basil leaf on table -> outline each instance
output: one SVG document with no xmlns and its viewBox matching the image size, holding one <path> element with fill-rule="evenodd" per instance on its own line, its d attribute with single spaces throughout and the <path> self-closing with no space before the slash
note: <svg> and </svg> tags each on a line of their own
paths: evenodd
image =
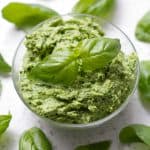
<svg viewBox="0 0 150 150">
<path fill-rule="evenodd" d="M 150 61 L 142 61 L 140 64 L 140 75 L 138 87 L 139 95 L 141 99 L 141 100 L 145 101 L 149 101 L 150 103 Z"/>
<path fill-rule="evenodd" d="M 11 71 L 11 67 L 7 64 L 1 54 L 0 55 L 0 75 L 1 73 L 4 74 L 9 73 Z"/>
<path fill-rule="evenodd" d="M 138 23 L 136 28 L 135 35 L 138 40 L 146 42 L 150 42 L 150 11 L 146 13 Z"/>
<path fill-rule="evenodd" d="M 51 144 L 41 129 L 34 127 L 24 132 L 20 139 L 19 144 L 19 150 L 52 150 L 52 146 Z"/>
<path fill-rule="evenodd" d="M 26 31 L 27 31 L 39 23 L 45 20 L 55 16 L 58 16 L 58 13 L 53 10 L 42 5 L 36 4 L 29 4 L 16 2 L 12 2 L 10 3 L 2 9 L 2 13 L 3 17 L 4 18 L 10 22 L 14 23 L 17 27 Z"/>
<path fill-rule="evenodd" d="M 132 124 L 134 125 L 130 125 L 124 128 L 120 131 L 119 138 L 122 143 L 129 143 L 140 142 L 145 144 L 149 146 L 150 148 L 150 127 L 145 125 L 139 124 Z"/>
<path fill-rule="evenodd" d="M 100 141 L 102 142 L 92 143 L 94 144 L 84 145 L 79 146 L 74 150 L 109 150 L 111 143 L 111 141 Z"/>
<path fill-rule="evenodd" d="M 89 14 L 105 18 L 109 16 L 110 16 L 115 4 L 115 0 L 79 0 L 75 6 L 74 5 L 73 12 L 78 13 L 82 13 Z"/>
<path fill-rule="evenodd" d="M 76 48 L 72 50 L 65 48 L 67 49 L 54 50 L 54 52 L 40 63 L 33 67 L 30 72 L 29 75 L 30 78 L 43 80 L 43 81 L 52 83 L 71 84 L 76 78 L 79 72 L 79 70 L 86 71 L 91 71 L 105 67 L 108 63 L 112 61 L 113 58 L 117 55 L 120 50 L 121 46 L 120 45 L 120 41 L 116 39 L 104 38 L 92 38 L 94 39 L 90 39 L 82 41 Z"/>
<path fill-rule="evenodd" d="M 12 118 L 11 114 L 7 114 L 9 115 L 0 115 L 0 135 L 4 133 L 8 127 L 10 122 Z"/>
</svg>

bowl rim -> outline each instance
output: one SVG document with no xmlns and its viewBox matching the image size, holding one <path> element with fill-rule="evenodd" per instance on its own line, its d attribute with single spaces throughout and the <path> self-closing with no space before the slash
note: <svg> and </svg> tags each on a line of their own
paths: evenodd
<svg viewBox="0 0 150 150">
<path fill-rule="evenodd" d="M 26 34 L 21 41 L 19 43 L 15 52 L 12 63 L 12 76 L 13 84 L 18 95 L 21 100 L 28 109 L 37 116 L 43 119 L 48 121 L 50 124 L 50 125 L 61 128 L 81 129 L 86 128 L 90 128 L 95 127 L 101 125 L 110 120 L 116 116 L 125 109 L 125 108 L 129 102 L 131 97 L 134 93 L 136 89 L 138 83 L 139 77 L 140 68 L 138 56 L 137 58 L 136 69 L 135 71 L 136 77 L 135 81 L 134 86 L 131 93 L 130 93 L 126 99 L 115 111 L 111 113 L 107 116 L 98 120 L 89 123 L 81 124 L 75 124 L 58 122 L 45 117 L 41 116 L 37 113 L 31 109 L 25 101 L 19 89 L 19 87 L 17 84 L 15 72 L 15 63 L 18 52 L 21 45 L 25 38 Z M 104 22 L 112 26 L 117 29 L 120 33 L 124 35 L 124 36 L 130 44 L 132 47 L 134 52 L 137 54 L 136 48 L 135 47 L 129 38 L 120 28 L 109 21 L 106 20 L 99 17 L 86 14 L 72 13 L 66 13 L 68 14 L 59 15 L 62 17 L 68 16 L 73 17 L 75 16 L 88 17 Z M 31 33 L 41 25 L 53 19 L 55 19 L 59 17 L 57 16 L 43 21 L 37 25 L 29 32 L 26 33 Z"/>
</svg>

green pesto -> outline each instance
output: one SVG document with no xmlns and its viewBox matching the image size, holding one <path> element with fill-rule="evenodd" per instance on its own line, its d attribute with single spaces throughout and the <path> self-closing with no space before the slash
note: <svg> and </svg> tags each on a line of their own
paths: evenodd
<svg viewBox="0 0 150 150">
<path fill-rule="evenodd" d="M 78 76 L 78 77 L 73 84 L 68 86 L 49 84 L 28 78 L 28 72 L 37 64 L 44 58 L 52 53 L 55 49 L 64 47 L 69 48 L 75 48 L 78 44 L 78 43 L 84 39 L 88 39 L 103 36 L 103 32 L 98 24 L 91 20 L 87 19 L 86 20 L 74 19 L 67 21 L 63 21 L 60 19 L 55 19 L 52 21 L 47 22 L 38 28 L 30 34 L 27 35 L 25 43 L 27 50 L 27 52 L 24 58 L 23 67 L 20 73 L 20 79 L 19 83 L 23 97 L 28 106 L 35 112 L 41 116 L 51 119 L 55 121 L 67 123 L 76 123 L 74 124 L 88 123 L 103 118 L 108 115 L 115 111 L 126 99 L 130 94 L 132 90 L 135 79 L 135 73 L 137 56 L 133 53 L 128 56 L 121 52 L 105 67 L 101 69 L 83 74 Z"/>
</svg>

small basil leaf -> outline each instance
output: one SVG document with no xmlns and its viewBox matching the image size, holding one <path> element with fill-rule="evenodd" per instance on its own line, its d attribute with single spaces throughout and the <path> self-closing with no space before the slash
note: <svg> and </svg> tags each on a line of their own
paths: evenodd
<svg viewBox="0 0 150 150">
<path fill-rule="evenodd" d="M 109 62 L 111 62 L 113 58 L 117 55 L 121 48 L 119 40 L 106 38 L 97 38 L 95 39 L 90 39 L 83 41 L 74 49 L 73 50 L 65 48 L 66 49 L 54 50 L 54 51 L 50 56 L 45 59 L 40 63 L 32 68 L 29 74 L 30 79 L 31 78 L 38 79 L 55 84 L 55 83 L 64 84 L 71 84 L 76 78 L 80 70 L 87 72 L 85 71 L 92 71 L 97 69 L 101 69 L 101 68 L 106 66 Z"/>
<path fill-rule="evenodd" d="M 12 118 L 11 114 L 7 114 L 9 115 L 0 115 L 0 135 L 5 132 L 9 125 L 10 121 Z"/>
<path fill-rule="evenodd" d="M 1 54 L 0 55 L 0 75 L 1 73 L 4 74 L 9 73 L 11 71 L 11 67 L 7 64 Z"/>
<path fill-rule="evenodd" d="M 83 41 L 80 49 L 86 51 L 87 53 L 87 55 L 84 54 L 82 61 L 83 61 L 83 69 L 86 70 L 93 70 L 104 67 L 105 66 L 112 61 L 113 58 L 116 57 L 119 52 L 121 48 L 120 41 L 116 39 L 104 38 L 100 39 L 96 39 L 86 40 Z"/>
<path fill-rule="evenodd" d="M 26 31 L 27 31 L 39 23 L 45 20 L 55 16 L 58 16 L 58 13 L 51 9 L 41 5 L 37 4 L 29 4 L 16 2 L 12 2 L 10 3 L 2 9 L 2 14 L 4 18 L 10 22 L 14 23 L 17 27 Z"/>
<path fill-rule="evenodd" d="M 145 144 L 149 146 L 150 146 L 150 127 L 145 125 L 137 124 L 132 124 L 134 125 L 130 125 L 122 129 L 119 135 L 119 138 L 122 143 L 129 143 L 140 142 Z"/>
<path fill-rule="evenodd" d="M 141 100 L 145 101 L 149 101 L 150 103 L 150 61 L 142 61 L 140 64 L 140 75 L 138 87 L 139 95 L 141 99 Z"/>
<path fill-rule="evenodd" d="M 24 133 L 21 137 L 19 143 L 19 150 L 52 150 L 52 147 L 50 143 L 45 135 L 41 129 L 34 127 L 30 129 L 25 132 Z"/>
<path fill-rule="evenodd" d="M 29 75 L 30 77 L 42 80 L 48 82 L 55 83 L 59 83 L 66 84 L 70 83 L 75 80 L 75 79 L 77 75 L 78 67 L 76 62 L 76 58 L 74 57 L 74 53 L 67 49 L 63 49 L 65 50 L 59 50 L 56 52 L 55 52 L 47 58 L 41 63 L 34 67 L 31 71 Z"/>
<path fill-rule="evenodd" d="M 136 29 L 135 34 L 137 39 L 141 41 L 148 42 L 150 42 L 150 11 L 146 13 L 138 23 Z"/>
<path fill-rule="evenodd" d="M 102 141 L 100 142 L 99 142 L 87 145 L 78 146 L 75 150 L 108 150 L 110 148 L 111 142 L 112 141 Z"/>
<path fill-rule="evenodd" d="M 102 17 L 106 18 L 106 17 L 110 16 L 111 13 L 113 9 L 115 4 L 115 0 L 79 0 L 73 9 L 73 12 L 78 13 L 84 13 L 93 15 Z"/>
</svg>

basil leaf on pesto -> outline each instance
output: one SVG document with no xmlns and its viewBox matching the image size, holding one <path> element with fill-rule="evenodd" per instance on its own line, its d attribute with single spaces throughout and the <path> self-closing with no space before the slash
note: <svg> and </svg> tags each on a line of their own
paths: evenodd
<svg viewBox="0 0 150 150">
<path fill-rule="evenodd" d="M 141 100 L 144 101 L 149 101 L 150 103 L 150 61 L 146 60 L 148 61 L 142 61 L 140 64 L 140 76 L 138 86 L 139 95 Z"/>
<path fill-rule="evenodd" d="M 47 82 L 54 83 L 61 83 L 66 84 L 70 83 L 75 80 L 76 76 L 77 76 L 78 68 L 77 61 L 75 56 L 74 53 L 67 49 L 63 49 L 65 50 L 59 50 L 56 52 L 55 52 L 47 58 L 41 63 L 34 67 L 31 71 L 29 75 L 31 77 L 42 80 Z"/>
<path fill-rule="evenodd" d="M 1 54 L 0 55 L 0 74 L 6 74 L 10 72 L 11 72 L 11 68 L 5 61 Z"/>
<path fill-rule="evenodd" d="M 19 150 L 52 150 L 52 146 L 48 139 L 45 135 L 41 129 L 34 127 L 24 132 L 20 139 L 19 144 Z"/>
<path fill-rule="evenodd" d="M 0 115 L 0 135 L 4 133 L 7 129 L 9 125 L 11 118 L 12 120 L 12 115 L 10 114 L 6 115 Z"/>
<path fill-rule="evenodd" d="M 99 142 L 87 145 L 78 146 L 75 150 L 109 150 L 111 143 L 111 141 L 103 141 Z"/>
<path fill-rule="evenodd" d="M 42 5 L 36 4 L 31 4 L 16 2 L 11 2 L 2 9 L 2 13 L 3 17 L 4 18 L 10 22 L 14 23 L 17 27 L 26 31 L 27 31 L 39 23 L 45 20 L 55 16 L 58 16 L 58 13 L 53 10 Z"/>
<path fill-rule="evenodd" d="M 113 9 L 115 4 L 115 0 L 79 0 L 75 6 L 74 5 L 73 12 L 78 13 L 82 13 L 89 14 L 105 18 L 111 15 Z"/>
<path fill-rule="evenodd" d="M 136 27 L 135 35 L 138 40 L 146 42 L 150 42 L 150 11 L 148 11 L 141 19 L 138 23 Z"/>
<path fill-rule="evenodd" d="M 79 72 L 84 71 L 91 71 L 105 67 L 108 63 L 112 61 L 113 58 L 117 55 L 120 50 L 121 46 L 120 45 L 120 41 L 116 39 L 104 38 L 95 38 L 91 39 L 83 40 L 83 42 L 80 42 L 77 47 L 73 50 L 65 48 L 64 49 L 54 50 L 54 52 L 40 63 L 32 68 L 29 74 L 29 77 L 42 80 L 48 82 L 53 83 L 70 84 L 76 79 Z"/>
<path fill-rule="evenodd" d="M 108 64 L 110 62 L 111 62 L 114 57 L 116 57 L 119 52 L 121 48 L 120 41 L 117 39 L 106 38 L 98 39 L 94 38 L 96 39 L 88 39 L 83 41 L 80 47 L 80 50 L 84 52 L 82 55 L 83 59 L 82 57 L 83 70 L 95 70 L 101 68 L 102 68 Z"/>
<path fill-rule="evenodd" d="M 120 131 L 119 138 L 122 143 L 129 143 L 140 142 L 145 144 L 149 146 L 150 146 L 150 127 L 145 125 L 139 124 L 132 124 L 134 125 L 130 125 L 124 128 Z"/>
</svg>

